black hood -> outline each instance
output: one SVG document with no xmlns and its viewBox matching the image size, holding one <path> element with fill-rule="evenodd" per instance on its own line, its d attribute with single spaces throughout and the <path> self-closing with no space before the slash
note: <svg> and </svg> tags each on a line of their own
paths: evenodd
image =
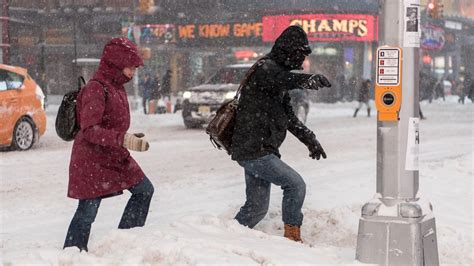
<svg viewBox="0 0 474 266">
<path fill-rule="evenodd" d="M 300 26 L 291 26 L 286 29 L 283 32 L 277 39 L 269 55 L 268 56 L 276 62 L 276 63 L 289 70 L 302 69 L 302 65 L 306 56 L 312 53 L 310 48 L 306 33 L 304 31 Z"/>
</svg>

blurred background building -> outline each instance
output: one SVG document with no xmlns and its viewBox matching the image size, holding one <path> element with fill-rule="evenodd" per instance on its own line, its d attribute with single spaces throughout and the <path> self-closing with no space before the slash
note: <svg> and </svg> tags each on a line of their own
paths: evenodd
<svg viewBox="0 0 474 266">
<path fill-rule="evenodd" d="M 445 78 L 454 81 L 458 81 L 467 73 L 474 74 L 474 63 L 472 57 L 474 50 L 474 1 L 470 0 L 445 0 L 441 1 L 431 0 L 421 0 L 422 6 L 425 7 L 425 11 L 422 15 L 422 37 L 421 42 L 422 60 L 424 69 L 432 72 L 439 78 Z"/>
<path fill-rule="evenodd" d="M 5 63 L 26 67 L 49 94 L 62 94 L 74 88 L 75 76 L 82 73 L 83 68 L 77 69 L 73 63 L 75 58 L 86 58 L 76 62 L 91 62 L 100 57 L 103 46 L 112 36 L 126 36 L 136 42 L 146 60 L 146 71 L 163 75 L 169 68 L 172 73 L 171 85 L 174 92 L 201 82 L 223 65 L 254 60 L 268 52 L 279 33 L 289 25 L 301 25 L 308 33 L 313 53 L 305 64 L 307 71 L 326 74 L 336 85 L 334 90 L 322 92 L 319 96 L 319 100 L 331 102 L 355 96 L 357 84 L 363 79 L 372 78 L 374 65 L 373 55 L 378 43 L 379 4 L 377 0 L 266 0 L 254 1 L 232 0 L 64 0 L 2 0 L 2 58 Z M 422 47 L 420 54 L 423 67 L 435 75 L 456 80 L 466 72 L 474 72 L 472 57 L 474 44 L 474 0 L 435 1 L 431 0 L 422 0 Z M 436 10 L 427 8 L 430 2 Z"/>
</svg>

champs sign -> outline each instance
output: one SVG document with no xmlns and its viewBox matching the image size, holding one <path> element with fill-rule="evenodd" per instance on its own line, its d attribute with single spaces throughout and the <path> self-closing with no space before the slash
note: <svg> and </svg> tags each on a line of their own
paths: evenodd
<svg viewBox="0 0 474 266">
<path fill-rule="evenodd" d="M 303 15 L 271 16 L 263 16 L 263 31 L 262 38 L 264 42 L 273 42 L 288 26 L 295 25 L 301 26 L 308 35 L 308 41 L 350 41 L 369 42 L 378 40 L 378 17 L 369 15 L 359 14 L 307 14 Z"/>
</svg>

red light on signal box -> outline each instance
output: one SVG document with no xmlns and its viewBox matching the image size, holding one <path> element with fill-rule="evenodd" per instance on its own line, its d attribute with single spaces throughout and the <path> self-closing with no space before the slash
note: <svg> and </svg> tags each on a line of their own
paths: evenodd
<svg viewBox="0 0 474 266">
<path fill-rule="evenodd" d="M 431 56 L 427 55 L 424 55 L 422 58 L 423 63 L 426 64 L 430 64 L 432 59 Z"/>
</svg>

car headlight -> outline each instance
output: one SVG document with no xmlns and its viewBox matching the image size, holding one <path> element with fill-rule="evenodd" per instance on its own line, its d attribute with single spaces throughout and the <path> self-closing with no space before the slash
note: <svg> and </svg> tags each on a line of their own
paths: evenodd
<svg viewBox="0 0 474 266">
<path fill-rule="evenodd" d="M 231 92 L 227 92 L 225 96 L 226 99 L 228 100 L 232 99 L 236 96 L 236 92 L 234 91 L 229 91 Z"/>
<path fill-rule="evenodd" d="M 186 99 L 190 99 L 192 95 L 193 94 L 189 91 L 185 91 L 183 94 L 183 98 Z"/>
</svg>

